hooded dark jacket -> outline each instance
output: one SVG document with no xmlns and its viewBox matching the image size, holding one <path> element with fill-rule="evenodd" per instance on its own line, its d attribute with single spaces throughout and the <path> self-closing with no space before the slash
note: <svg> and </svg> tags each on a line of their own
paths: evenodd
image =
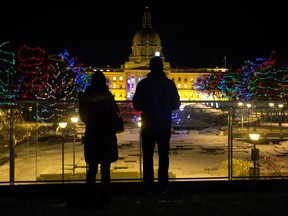
<svg viewBox="0 0 288 216">
<path fill-rule="evenodd" d="M 142 111 L 141 115 L 142 129 L 147 128 L 154 131 L 167 131 L 171 130 L 172 119 L 171 119 L 173 110 L 177 110 L 180 106 L 180 98 L 176 87 L 174 82 L 166 77 L 166 74 L 162 71 L 160 71 L 147 73 L 147 78 L 145 78 L 138 83 L 133 99 L 133 103 L 134 109 L 138 111 Z"/>
<path fill-rule="evenodd" d="M 118 155 L 117 138 L 115 132 L 112 128 L 111 124 L 108 120 L 110 115 L 108 111 L 107 106 L 112 103 L 116 103 L 114 97 L 108 89 L 96 89 L 91 86 L 88 86 L 83 94 L 79 96 L 79 110 L 80 118 L 86 125 L 85 131 L 84 146 L 84 154 L 86 163 L 93 163 L 114 162 L 118 159 Z"/>
</svg>

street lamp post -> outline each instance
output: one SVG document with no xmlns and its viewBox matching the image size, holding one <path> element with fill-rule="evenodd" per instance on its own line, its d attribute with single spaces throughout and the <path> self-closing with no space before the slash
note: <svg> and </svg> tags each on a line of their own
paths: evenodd
<svg viewBox="0 0 288 216">
<path fill-rule="evenodd" d="M 252 177 L 256 177 L 260 175 L 260 168 L 258 167 L 259 155 L 259 149 L 256 148 L 256 141 L 257 143 L 260 136 L 260 135 L 257 131 L 255 127 L 254 130 L 249 135 L 249 136 L 253 143 L 253 148 L 251 150 L 251 161 L 253 161 L 253 168 L 250 168 L 250 176 Z"/>
<path fill-rule="evenodd" d="M 279 110 L 279 117 L 278 115 L 279 120 L 280 132 L 280 139 L 283 139 L 282 125 L 283 111 L 283 106 L 285 105 L 281 104 L 278 104 Z"/>
<path fill-rule="evenodd" d="M 270 116 L 271 122 L 271 132 L 272 130 L 272 117 L 273 119 L 272 110 L 273 112 L 272 108 L 274 108 L 274 103 L 269 103 L 269 105 L 271 108 Z"/>
<path fill-rule="evenodd" d="M 241 111 L 241 133 L 242 145 L 243 147 L 243 103 L 241 102 L 239 102 L 238 105 L 240 107 Z"/>
<path fill-rule="evenodd" d="M 138 120 L 137 124 L 139 128 L 139 152 L 140 150 L 139 155 L 139 164 L 140 178 L 142 178 L 142 130 L 141 125 L 142 127 L 141 117 L 139 117 Z"/>
<path fill-rule="evenodd" d="M 247 122 L 248 126 L 248 133 L 249 135 L 250 127 L 250 112 L 251 104 L 249 103 L 246 105 L 248 109 L 247 115 L 248 115 L 247 119 L 248 123 Z"/>
<path fill-rule="evenodd" d="M 75 176 L 75 150 L 76 134 L 76 125 L 78 122 L 78 117 L 71 117 L 71 121 L 73 124 L 73 176 Z"/>
<path fill-rule="evenodd" d="M 62 184 L 64 181 L 64 176 L 65 178 L 64 173 L 64 140 L 63 129 L 66 128 L 67 124 L 67 122 L 60 122 L 59 125 L 59 127 L 61 131 L 61 138 L 62 154 Z"/>
</svg>

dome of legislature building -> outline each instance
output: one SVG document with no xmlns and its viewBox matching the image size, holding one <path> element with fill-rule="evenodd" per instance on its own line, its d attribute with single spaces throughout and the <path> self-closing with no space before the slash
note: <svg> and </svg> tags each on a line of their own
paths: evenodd
<svg viewBox="0 0 288 216">
<path fill-rule="evenodd" d="M 170 63 L 165 61 L 165 57 L 162 51 L 162 47 L 160 35 L 152 27 L 152 17 L 149 9 L 147 6 L 142 17 L 142 28 L 135 33 L 132 41 L 131 52 L 129 56 L 129 61 L 125 62 L 120 68 L 102 68 L 92 67 L 86 68 L 86 73 L 90 74 L 97 70 L 101 70 L 106 77 L 109 88 L 117 101 L 128 101 L 133 99 L 133 96 L 136 90 L 136 87 L 139 81 L 146 77 L 146 74 L 149 73 L 149 63 L 151 58 L 157 54 L 163 59 L 164 67 L 164 71 L 169 79 L 173 80 L 177 86 L 181 101 L 210 100 L 225 100 L 223 99 L 220 92 L 216 92 L 204 93 L 199 91 L 199 87 L 201 87 L 201 82 L 206 76 L 216 72 L 223 73 L 228 70 L 225 68 L 171 68 Z M 169 44 L 165 45 L 169 47 Z"/>
<path fill-rule="evenodd" d="M 161 44 L 161 40 L 159 35 L 152 27 L 151 20 L 151 16 L 149 12 L 148 7 L 146 7 L 143 17 L 142 26 L 142 28 L 134 35 L 132 43 L 132 52 L 130 56 L 130 61 L 138 62 L 145 61 L 149 61 L 149 59 L 155 55 L 155 52 L 160 52 L 160 54 L 162 49 Z"/>
</svg>

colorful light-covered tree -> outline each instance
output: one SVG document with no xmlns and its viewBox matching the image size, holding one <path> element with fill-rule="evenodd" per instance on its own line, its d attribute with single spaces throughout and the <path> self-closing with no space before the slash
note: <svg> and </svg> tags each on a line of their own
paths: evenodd
<svg viewBox="0 0 288 216">
<path fill-rule="evenodd" d="M 279 70 L 279 68 L 277 68 L 275 64 L 276 60 L 276 52 L 272 52 L 268 60 L 259 58 L 260 59 L 257 59 L 259 63 L 255 69 L 254 72 L 254 78 L 252 82 L 251 83 L 251 90 L 253 97 L 250 99 L 257 100 L 281 100 L 279 96 L 282 90 L 282 89 L 278 87 L 282 85 L 280 84 L 288 81 L 284 79 L 283 78 L 287 71 Z"/>
<path fill-rule="evenodd" d="M 15 96 L 15 92 L 17 92 L 17 88 L 15 88 L 14 78 L 16 73 L 15 66 L 15 54 L 11 51 L 9 51 L 9 46 L 8 48 L 9 42 L 7 41 L 3 42 L 0 42 L 0 99 L 14 99 Z"/>
<path fill-rule="evenodd" d="M 201 87 L 199 87 L 199 91 L 204 92 L 205 92 L 205 94 L 209 95 L 216 100 L 222 98 L 222 94 L 220 92 L 219 94 L 220 90 L 218 87 L 220 85 L 222 77 L 223 77 L 223 73 L 221 72 L 211 72 L 213 73 L 207 76 L 203 79 Z"/>
<path fill-rule="evenodd" d="M 21 95 L 19 95 L 19 99 L 27 99 L 34 100 L 38 99 L 38 95 L 46 84 L 48 79 L 49 79 L 48 66 L 45 61 L 47 57 L 45 51 L 39 47 L 33 48 L 24 45 L 20 47 L 18 54 L 18 70 L 19 74 L 18 79 L 18 83 L 22 83 L 21 90 Z"/>
<path fill-rule="evenodd" d="M 227 73 L 223 74 L 223 76 L 218 86 L 218 88 L 222 94 L 224 98 L 228 99 L 229 100 L 236 100 L 238 99 L 238 95 L 237 88 L 239 86 L 240 78 L 240 74 L 239 70 L 235 70 L 237 71 L 231 71 Z"/>
<path fill-rule="evenodd" d="M 276 52 L 272 52 L 268 60 L 264 58 L 258 58 L 254 61 L 248 60 L 244 62 L 243 66 L 235 71 L 231 71 L 225 74 L 221 79 L 220 85 L 218 87 L 223 94 L 230 100 L 239 100 L 243 101 L 252 100 L 278 100 L 281 89 L 279 87 L 281 83 L 286 82 L 283 78 L 284 74 L 282 70 L 278 70 L 274 65 L 276 61 Z"/>
<path fill-rule="evenodd" d="M 49 55 L 42 49 L 38 47 L 32 48 L 24 45 L 20 49 L 18 53 L 19 62 L 18 69 L 21 74 L 19 77 L 23 84 L 21 90 L 23 99 L 40 100 L 38 107 L 40 111 L 38 116 L 35 117 L 40 121 L 57 121 L 61 118 L 66 118 L 69 112 L 68 110 L 75 108 L 74 104 L 70 107 L 63 103 L 58 102 L 60 101 L 69 101 L 76 100 L 77 96 L 77 92 L 82 89 L 85 77 L 84 73 L 81 69 L 82 64 L 76 63 L 75 58 L 69 58 L 69 54 L 65 49 L 65 52 L 58 55 Z M 49 99 L 49 103 L 45 102 Z"/>
</svg>

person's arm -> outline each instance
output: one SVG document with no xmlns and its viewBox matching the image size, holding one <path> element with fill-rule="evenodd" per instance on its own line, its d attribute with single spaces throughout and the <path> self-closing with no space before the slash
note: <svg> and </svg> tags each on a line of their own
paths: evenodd
<svg viewBox="0 0 288 216">
<path fill-rule="evenodd" d="M 173 92 L 172 99 L 173 97 L 172 102 L 172 110 L 176 110 L 179 109 L 180 105 L 181 105 L 180 98 L 178 91 L 174 82 L 173 83 L 173 89 L 174 87 Z"/>
<path fill-rule="evenodd" d="M 142 96 L 141 83 L 138 83 L 137 87 L 136 88 L 135 94 L 134 94 L 132 102 L 133 104 L 133 108 L 138 111 L 142 111 L 143 107 L 143 103 L 142 103 L 143 101 Z"/>
</svg>

